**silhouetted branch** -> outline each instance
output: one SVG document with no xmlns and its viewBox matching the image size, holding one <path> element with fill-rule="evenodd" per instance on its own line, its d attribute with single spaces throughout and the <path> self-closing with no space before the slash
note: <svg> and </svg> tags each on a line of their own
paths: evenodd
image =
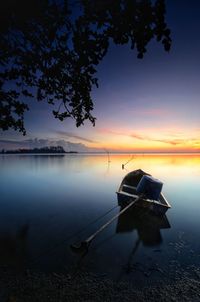
<svg viewBox="0 0 200 302">
<path fill-rule="evenodd" d="M 45 100 L 52 106 L 59 103 L 59 110 L 53 110 L 54 116 L 62 121 L 69 117 L 74 119 L 77 127 L 83 124 L 85 120 L 89 120 L 95 126 L 95 117 L 92 116 L 93 104 L 91 93 L 93 86 L 98 87 L 98 80 L 95 76 L 97 66 L 106 54 L 111 40 L 116 44 L 130 44 L 132 49 L 136 48 L 138 58 L 142 58 L 146 51 L 147 45 L 154 38 L 162 43 L 167 52 L 171 47 L 170 31 L 165 22 L 165 5 L 164 0 L 151 1 L 143 0 L 84 0 L 76 1 L 58 0 L 52 1 L 48 0 L 16 1 L 1 1 L 0 8 L 1 13 L 0 40 L 0 128 L 4 130 L 11 128 L 26 133 L 24 125 L 24 114 L 28 109 L 27 101 L 32 98 L 41 101 Z"/>
</svg>

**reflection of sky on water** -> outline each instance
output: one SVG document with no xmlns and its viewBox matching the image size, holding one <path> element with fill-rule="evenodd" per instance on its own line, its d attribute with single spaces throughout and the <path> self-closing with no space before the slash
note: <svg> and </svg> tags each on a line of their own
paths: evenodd
<svg viewBox="0 0 200 302">
<path fill-rule="evenodd" d="M 4 245 L 4 252 L 0 247 L 0 263 L 11 262 L 6 256 L 6 250 L 12 250 L 11 257 L 17 261 L 26 255 L 26 261 L 30 264 L 30 259 L 34 259 L 39 268 L 53 270 L 66 268 L 72 270 L 77 264 L 77 257 L 72 254 L 68 247 L 71 242 L 85 238 L 120 209 L 116 208 L 100 221 L 90 226 L 82 233 L 68 240 L 68 236 L 80 229 L 117 204 L 116 191 L 124 175 L 129 171 L 140 168 L 150 173 L 164 182 L 163 192 L 172 206 L 167 215 L 170 226 L 164 227 L 158 222 L 151 222 L 151 218 L 145 217 L 145 221 L 134 215 L 115 222 L 92 243 L 89 253 L 81 262 L 81 267 L 102 273 L 107 273 L 116 277 L 123 274 L 124 265 L 129 264 L 130 271 L 134 271 L 141 275 L 142 268 L 137 269 L 132 263 L 143 263 L 144 267 L 159 265 L 164 266 L 178 259 L 184 265 L 195 263 L 198 259 L 199 243 L 197 239 L 200 222 L 199 218 L 200 208 L 200 157 L 196 155 L 137 155 L 122 169 L 122 164 L 130 160 L 130 155 L 112 155 L 110 164 L 106 155 L 97 155 L 33 156 L 9 155 L 0 156 L 0 201 L 1 205 L 0 218 L 0 240 Z M 51 249 L 58 243 L 57 249 Z M 21 235 L 23 228 L 27 231 Z M 159 226 L 151 229 L 151 225 Z M 47 250 L 52 252 L 46 256 Z M 65 239 L 65 243 L 58 245 Z M 120 222 L 122 228 L 120 233 Z M 42 254 L 46 255 L 38 258 Z"/>
</svg>

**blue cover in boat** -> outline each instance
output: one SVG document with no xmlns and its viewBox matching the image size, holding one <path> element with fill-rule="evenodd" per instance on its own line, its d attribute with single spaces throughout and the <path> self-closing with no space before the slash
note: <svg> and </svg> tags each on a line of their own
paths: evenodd
<svg viewBox="0 0 200 302">
<path fill-rule="evenodd" d="M 148 199 L 157 200 L 158 200 L 162 189 L 163 183 L 156 179 L 150 176 L 146 175 L 144 175 L 141 179 L 137 186 L 136 191 L 139 194 L 145 194 L 145 195 Z"/>
</svg>

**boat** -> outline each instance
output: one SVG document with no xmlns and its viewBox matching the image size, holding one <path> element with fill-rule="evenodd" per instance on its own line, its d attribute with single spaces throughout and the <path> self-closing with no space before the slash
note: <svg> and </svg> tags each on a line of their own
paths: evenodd
<svg viewBox="0 0 200 302">
<path fill-rule="evenodd" d="M 151 177 L 151 175 L 147 173 L 140 169 L 131 172 L 126 175 L 123 179 L 117 192 L 118 202 L 119 206 L 124 206 L 135 200 L 135 199 L 139 197 L 139 195 L 137 192 L 137 187 L 143 176 L 146 175 Z M 135 206 L 145 208 L 154 213 L 158 215 L 164 215 L 169 208 L 171 208 L 170 204 L 168 202 L 162 193 L 160 193 L 159 196 L 158 200 L 153 200 L 145 197 L 145 195 L 141 195 L 141 198 L 136 202 Z"/>
</svg>

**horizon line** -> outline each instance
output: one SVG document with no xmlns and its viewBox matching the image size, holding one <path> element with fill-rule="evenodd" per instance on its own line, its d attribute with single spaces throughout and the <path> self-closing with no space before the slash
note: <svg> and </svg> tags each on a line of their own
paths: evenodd
<svg viewBox="0 0 200 302">
<path fill-rule="evenodd" d="M 73 153 L 76 154 L 108 154 L 106 153 L 113 154 L 133 154 L 137 155 L 137 154 L 141 155 L 146 154 L 199 154 L 200 156 L 200 151 L 195 151 L 197 152 L 191 151 L 184 151 L 180 152 L 164 151 L 144 151 L 146 152 L 141 151 L 135 152 L 137 151 L 132 152 L 128 151 L 110 151 L 106 152 L 98 151 L 72 151 L 68 152 L 64 151 L 66 152 L 49 153 L 26 153 L 28 154 L 30 155 L 31 154 L 37 155 L 38 154 L 49 154 L 47 155 L 56 154 L 67 154 L 75 152 Z M 0 155 L 10 155 L 15 154 L 20 155 L 20 154 L 24 155 L 25 153 L 17 153 L 17 150 L 13 150 L 12 151 L 12 153 L 4 153 L 0 152 Z M 7 150 L 8 152 L 11 151 L 11 150 Z M 16 153 L 14 152 L 16 151 Z"/>
</svg>

